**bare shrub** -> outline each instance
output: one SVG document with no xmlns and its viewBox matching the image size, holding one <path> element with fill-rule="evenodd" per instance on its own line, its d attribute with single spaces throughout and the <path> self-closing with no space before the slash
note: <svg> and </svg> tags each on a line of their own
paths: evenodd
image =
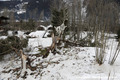
<svg viewBox="0 0 120 80">
<path fill-rule="evenodd" d="M 98 64 L 100 64 L 100 65 L 104 63 L 105 59 L 105 53 L 106 55 L 105 51 L 107 47 L 106 41 L 108 40 L 105 38 L 105 33 L 103 32 L 101 32 L 101 34 L 97 32 L 96 41 L 95 39 L 96 43 L 95 42 L 96 46 L 95 52 L 96 58 L 96 62 L 97 60 Z M 98 40 L 101 44 L 102 45 L 98 45 L 97 41 L 98 43 Z"/>
<path fill-rule="evenodd" d="M 119 11 L 118 13 L 119 9 L 118 6 L 116 2 L 112 0 L 105 0 L 107 1 L 102 0 L 98 1 L 99 0 L 89 0 L 89 3 L 87 5 L 87 11 L 86 9 L 87 15 L 87 20 L 86 20 L 88 23 L 89 28 L 87 29 L 89 30 L 94 33 L 92 34 L 94 35 L 96 48 L 95 49 L 96 60 L 100 65 L 104 63 L 105 59 L 105 53 L 107 52 L 105 52 L 107 48 L 107 38 L 109 33 L 111 29 L 114 30 L 113 26 L 114 27 L 118 25 L 118 21 Z M 98 41 L 100 44 L 102 45 L 98 45 Z"/>
<path fill-rule="evenodd" d="M 120 52 L 120 42 L 117 42 L 115 47 L 114 45 L 113 47 L 113 43 L 111 46 L 110 56 L 109 60 L 109 64 L 112 65 L 114 64 Z"/>
</svg>

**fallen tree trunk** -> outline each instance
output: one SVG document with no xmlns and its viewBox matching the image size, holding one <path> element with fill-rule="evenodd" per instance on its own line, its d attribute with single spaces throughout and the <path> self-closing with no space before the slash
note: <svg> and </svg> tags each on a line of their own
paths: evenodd
<svg viewBox="0 0 120 80">
<path fill-rule="evenodd" d="M 84 47 L 84 43 L 82 42 L 80 43 L 74 42 L 67 40 L 59 40 L 65 43 L 65 45 L 74 46 L 79 46 Z"/>
</svg>

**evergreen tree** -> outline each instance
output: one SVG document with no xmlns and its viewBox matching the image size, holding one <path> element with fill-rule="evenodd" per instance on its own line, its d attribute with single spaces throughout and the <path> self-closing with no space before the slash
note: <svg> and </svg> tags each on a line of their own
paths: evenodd
<svg viewBox="0 0 120 80">
<path fill-rule="evenodd" d="M 62 8 L 60 11 L 57 11 L 55 8 L 52 12 L 52 21 L 51 22 L 53 26 L 60 26 L 62 24 L 64 20 L 64 15 L 65 17 L 64 12 Z"/>
<path fill-rule="evenodd" d="M 66 24 L 65 20 L 66 22 L 66 20 L 68 17 L 67 13 L 68 11 L 67 7 L 66 9 L 66 4 L 63 0 L 59 0 L 58 2 L 58 0 L 54 0 L 52 5 L 51 6 L 51 23 L 53 26 L 53 31 L 56 36 L 55 32 L 56 34 L 55 27 L 57 27 L 61 25 L 61 24 L 65 22 L 65 23 L 65 26 Z"/>
</svg>

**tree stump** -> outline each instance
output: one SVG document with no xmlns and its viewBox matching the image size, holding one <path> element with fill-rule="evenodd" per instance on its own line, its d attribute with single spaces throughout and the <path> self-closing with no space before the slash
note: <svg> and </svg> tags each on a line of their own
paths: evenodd
<svg viewBox="0 0 120 80">
<path fill-rule="evenodd" d="M 28 72 L 28 70 L 32 71 L 36 70 L 36 67 L 32 67 L 31 64 L 31 62 L 27 55 L 24 54 L 22 50 L 20 50 L 21 58 L 21 69 L 22 67 L 21 76 L 23 78 L 25 78 Z"/>
</svg>

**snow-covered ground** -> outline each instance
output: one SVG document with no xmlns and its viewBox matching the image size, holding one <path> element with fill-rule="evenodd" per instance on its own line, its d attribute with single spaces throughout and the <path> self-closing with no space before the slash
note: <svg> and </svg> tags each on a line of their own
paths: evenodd
<svg viewBox="0 0 120 80">
<path fill-rule="evenodd" d="M 112 66 L 108 64 L 109 60 L 111 43 L 114 49 L 117 43 L 116 40 L 112 39 L 108 39 L 107 41 L 107 45 L 108 47 L 106 50 L 106 56 L 105 61 L 103 65 L 99 65 L 95 60 L 95 48 L 93 47 L 79 47 L 63 48 L 60 50 L 61 54 L 52 55 L 54 54 L 50 53 L 48 57 L 43 59 L 42 57 L 32 56 L 28 56 L 31 57 L 29 58 L 35 60 L 31 63 L 33 66 L 37 66 L 37 70 L 33 71 L 29 71 L 31 72 L 27 75 L 26 79 L 23 79 L 17 76 L 20 72 L 20 69 L 16 69 L 21 67 L 21 60 L 18 58 L 10 58 L 9 60 L 5 60 L 0 62 L 0 80 L 119 80 L 120 76 L 120 54 L 118 57 L 114 65 L 112 65 Z M 29 39 L 28 46 L 29 47 L 33 49 L 29 54 L 34 54 L 38 53 L 38 49 L 37 48 L 41 46 L 42 47 L 48 47 L 50 46 L 52 42 L 52 38 L 42 38 L 43 35 L 45 31 L 37 31 L 29 34 L 29 36 L 34 37 Z M 18 33 L 22 34 L 24 33 L 20 32 Z M 6 73 L 4 71 L 10 71 Z M 114 36 L 113 34 L 110 36 Z M 10 57 L 9 55 L 8 57 Z"/>
</svg>

